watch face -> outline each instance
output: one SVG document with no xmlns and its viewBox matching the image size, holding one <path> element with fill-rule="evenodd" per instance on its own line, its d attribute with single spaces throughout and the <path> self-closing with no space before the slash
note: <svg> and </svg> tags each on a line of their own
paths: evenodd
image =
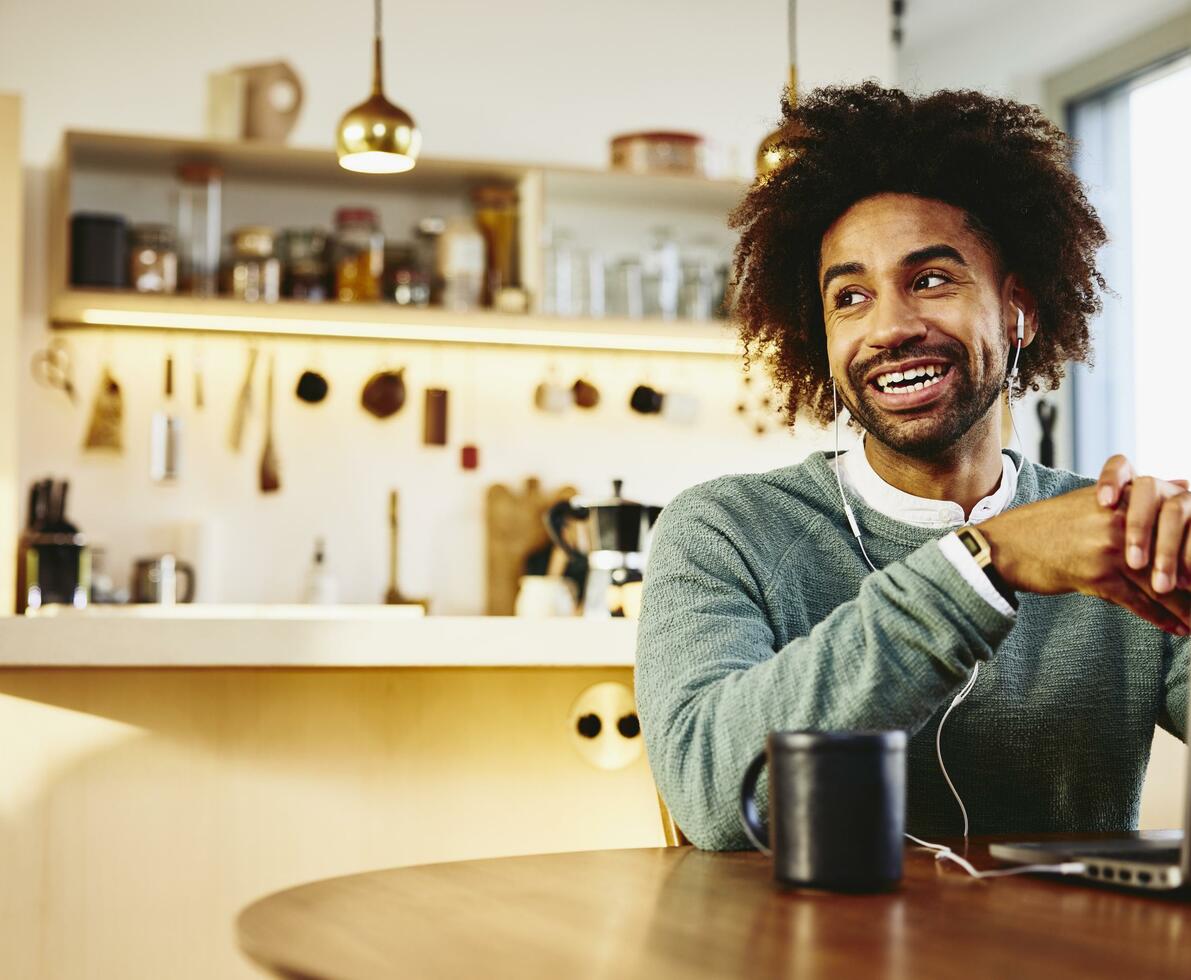
<svg viewBox="0 0 1191 980">
<path fill-rule="evenodd" d="M 969 533 L 961 533 L 957 535 L 970 553 L 974 557 L 979 554 L 981 550 L 981 546 L 973 535 Z"/>
</svg>

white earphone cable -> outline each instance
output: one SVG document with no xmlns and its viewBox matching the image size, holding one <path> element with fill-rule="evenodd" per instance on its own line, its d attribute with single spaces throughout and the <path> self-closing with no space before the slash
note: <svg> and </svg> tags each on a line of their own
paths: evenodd
<svg viewBox="0 0 1191 980">
<path fill-rule="evenodd" d="M 969 835 L 969 817 L 965 805 L 948 772 L 942 755 L 941 740 L 943 729 L 950 714 L 969 696 L 978 678 L 980 663 L 976 662 L 970 677 L 943 714 L 936 732 L 936 752 L 940 770 L 961 812 L 963 823 L 963 837 L 966 842 Z M 975 877 L 994 877 L 1031 871 L 1056 871 L 1064 874 L 1077 873 L 1084 870 L 1084 866 L 1075 862 L 1052 866 L 1031 865 L 1004 871 L 979 872 L 968 862 L 943 845 L 931 844 L 906 833 L 908 839 L 938 852 L 937 859 L 946 859 L 954 861 Z M 876 573 L 877 569 L 864 547 L 861 532 L 843 487 L 839 446 L 838 396 L 833 373 L 831 377 L 833 401 L 834 431 L 834 468 L 841 501 L 847 521 L 868 566 Z M 1018 364 L 1024 340 L 1024 311 L 1018 306 L 1015 328 L 1016 347 L 1012 364 L 1008 377 L 1008 406 L 1012 430 L 1021 452 L 1016 468 L 1019 475 L 1025 459 L 1024 446 L 1017 429 L 1012 407 L 1013 390 L 1018 380 Z"/>
<path fill-rule="evenodd" d="M 1051 865 L 1035 864 L 1018 866 L 1006 869 L 978 870 L 965 858 L 957 854 L 948 846 L 927 842 L 907 833 L 904 836 L 916 844 L 936 852 L 936 860 L 946 860 L 955 863 L 973 877 L 978 879 L 1002 877 L 1026 873 L 1038 873 L 1079 874 L 1086 871 L 1086 865 L 1081 862 L 1067 862 Z"/>
</svg>

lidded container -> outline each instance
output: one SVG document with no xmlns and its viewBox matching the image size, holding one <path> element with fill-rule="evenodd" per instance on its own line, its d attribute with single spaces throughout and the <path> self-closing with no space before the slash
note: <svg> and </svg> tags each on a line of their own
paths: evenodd
<svg viewBox="0 0 1191 980">
<path fill-rule="evenodd" d="M 358 207 L 339 208 L 336 214 L 335 246 L 333 261 L 336 299 L 345 302 L 373 302 L 380 300 L 384 263 L 384 237 L 380 229 L 377 213 L 373 209 Z"/>
<path fill-rule="evenodd" d="M 442 305 L 449 310 L 464 312 L 478 308 L 482 298 L 486 264 L 485 240 L 472 217 L 460 215 L 447 220 L 443 232 L 437 239 L 437 268 L 443 284 Z"/>
<path fill-rule="evenodd" d="M 200 296 L 215 296 L 218 290 L 218 281 L 221 237 L 221 194 L 222 172 L 217 165 L 192 161 L 178 167 L 177 208 L 178 292 Z"/>
<path fill-rule="evenodd" d="M 231 292 L 235 298 L 252 302 L 258 301 L 275 302 L 280 298 L 281 263 L 274 253 L 274 231 L 266 226 L 243 226 L 233 233 L 233 257 L 231 267 Z"/>
<path fill-rule="evenodd" d="M 416 246 L 409 243 L 391 243 L 385 247 L 385 267 L 383 293 L 385 300 L 404 306 L 426 307 L 430 303 L 430 279 L 422 268 Z"/>
<path fill-rule="evenodd" d="M 297 228 L 286 230 L 282 235 L 281 250 L 284 263 L 282 291 L 285 297 L 312 301 L 327 300 L 329 291 L 329 269 L 327 259 L 327 235 L 322 228 Z"/>
<path fill-rule="evenodd" d="M 136 291 L 144 293 L 175 293 L 177 285 L 177 257 L 173 227 L 161 224 L 139 224 L 132 227 L 130 234 L 129 261 L 129 282 Z"/>
</svg>

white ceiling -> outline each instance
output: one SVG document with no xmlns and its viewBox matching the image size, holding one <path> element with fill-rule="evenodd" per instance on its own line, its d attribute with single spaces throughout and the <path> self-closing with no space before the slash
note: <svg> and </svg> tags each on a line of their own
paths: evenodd
<svg viewBox="0 0 1191 980">
<path fill-rule="evenodd" d="M 903 83 L 922 89 L 967 85 L 1021 95 L 1034 95 L 1042 78 L 1095 55 L 1181 13 L 1191 12 L 1191 0 L 905 0 L 904 41 L 901 57 Z"/>
</svg>

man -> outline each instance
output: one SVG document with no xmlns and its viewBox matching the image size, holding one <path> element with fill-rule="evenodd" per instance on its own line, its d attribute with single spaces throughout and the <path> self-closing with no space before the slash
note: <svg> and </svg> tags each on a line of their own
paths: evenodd
<svg viewBox="0 0 1191 980">
<path fill-rule="evenodd" d="M 862 444 L 842 455 L 814 453 L 803 463 L 762 474 L 726 476 L 683 492 L 664 510 L 655 533 L 639 624 L 636 683 L 640 715 L 654 777 L 680 828 L 705 849 L 748 846 L 735 816 L 740 778 L 771 729 L 903 729 L 909 732 L 907 830 L 920 836 L 960 833 L 964 821 L 935 755 L 941 715 L 980 666 L 973 691 L 948 720 L 941 751 L 975 833 L 1133 829 L 1155 723 L 1183 738 L 1186 726 L 1188 630 L 1191 625 L 1191 495 L 1184 484 L 1136 477 L 1125 459 L 1109 460 L 1099 483 L 1040 466 L 1001 449 L 1001 397 L 1016 366 L 1014 389 L 1057 385 L 1066 360 L 1088 355 L 1088 320 L 1099 308 L 1095 255 L 1106 235 L 1069 167 L 1069 140 L 1035 109 L 971 92 L 941 92 L 921 99 L 870 84 L 818 90 L 783 112 L 792 161 L 750 191 L 732 218 L 741 233 L 735 273 L 735 308 L 747 352 L 767 353 L 788 413 L 831 423 L 835 394 L 866 433 Z"/>
</svg>

